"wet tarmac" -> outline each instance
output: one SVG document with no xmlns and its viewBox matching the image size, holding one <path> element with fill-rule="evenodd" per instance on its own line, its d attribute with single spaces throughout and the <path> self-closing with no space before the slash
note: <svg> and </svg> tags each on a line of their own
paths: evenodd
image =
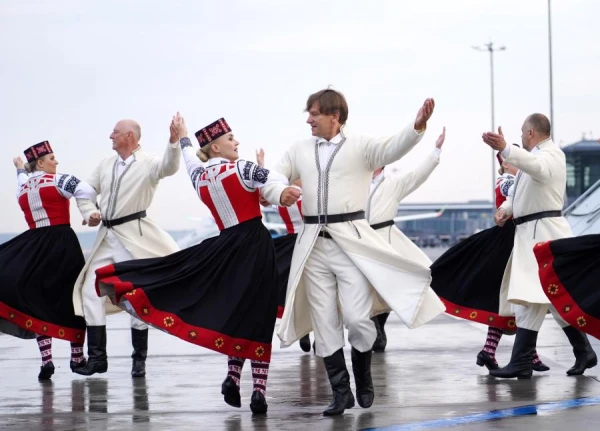
<svg viewBox="0 0 600 431">
<path fill-rule="evenodd" d="M 69 367 L 69 343 L 54 341 L 54 362 L 57 371 L 50 382 L 37 382 L 40 361 L 36 343 L 0 334 L 0 430 L 274 430 L 346 430 L 369 429 L 393 430 L 424 429 L 506 430 L 600 430 L 600 368 L 589 369 L 583 377 L 567 377 L 564 372 L 573 364 L 573 357 L 565 336 L 549 315 L 538 338 L 538 352 L 551 371 L 535 374 L 531 380 L 497 380 L 475 365 L 475 357 L 485 341 L 485 327 L 443 315 L 421 329 L 407 330 L 393 314 L 387 325 L 390 342 L 385 353 L 373 354 L 373 366 L 376 400 L 371 409 L 352 408 L 341 417 L 327 418 L 320 414 L 330 400 L 330 391 L 322 362 L 312 355 L 301 351 L 298 345 L 274 352 L 267 394 L 269 409 L 267 417 L 253 417 L 249 409 L 252 381 L 249 364 L 244 369 L 242 380 L 242 409 L 236 409 L 225 404 L 220 393 L 220 385 L 226 374 L 226 358 L 151 329 L 147 378 L 135 379 L 130 378 L 131 359 L 130 334 L 127 315 L 121 313 L 109 318 L 108 344 L 109 368 L 108 373 L 87 377 L 71 374 Z M 514 337 L 503 337 L 497 355 L 501 364 L 508 360 Z M 600 343 L 594 339 L 592 343 L 600 353 Z M 349 350 L 345 356 L 350 367 Z"/>
</svg>

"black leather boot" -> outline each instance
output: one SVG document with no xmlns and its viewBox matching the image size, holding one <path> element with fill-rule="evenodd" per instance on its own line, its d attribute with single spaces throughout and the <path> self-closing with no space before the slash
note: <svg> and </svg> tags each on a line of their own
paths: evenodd
<svg viewBox="0 0 600 431">
<path fill-rule="evenodd" d="M 224 396 L 224 401 L 229 405 L 239 408 L 241 407 L 241 401 L 240 390 L 239 388 L 231 376 L 227 376 L 222 384 L 222 388 L 221 392 Z"/>
<path fill-rule="evenodd" d="M 359 405 L 364 408 L 368 408 L 372 405 L 374 398 L 374 391 L 371 370 L 371 365 L 372 351 L 360 352 L 356 349 L 352 347 L 351 356 L 352 364 L 356 387 L 356 398 Z"/>
<path fill-rule="evenodd" d="M 510 362 L 507 366 L 494 370 L 490 370 L 490 375 L 501 378 L 509 378 L 530 379 L 533 373 L 532 362 L 533 356 L 536 346 L 538 332 L 522 328 L 518 328 L 513 348 Z"/>
<path fill-rule="evenodd" d="M 477 357 L 476 364 L 481 367 L 485 365 L 488 370 L 494 370 L 499 368 L 499 366 L 495 360 L 486 352 L 482 350 L 478 353 Z"/>
<path fill-rule="evenodd" d="M 261 392 L 257 391 L 253 391 L 251 398 L 250 408 L 253 414 L 266 414 L 268 407 L 265 397 Z"/>
<path fill-rule="evenodd" d="M 143 377 L 147 374 L 145 368 L 148 345 L 148 329 L 142 330 L 131 328 L 132 344 L 134 350 L 131 356 L 133 360 L 131 373 L 132 377 Z"/>
<path fill-rule="evenodd" d="M 40 372 L 38 376 L 38 381 L 50 380 L 55 371 L 55 366 L 54 366 L 52 361 L 51 361 L 40 367 Z"/>
<path fill-rule="evenodd" d="M 303 352 L 310 352 L 311 348 L 310 338 L 308 334 L 304 336 L 299 340 L 299 342 L 300 346 Z"/>
<path fill-rule="evenodd" d="M 387 338 L 384 327 L 387 316 L 390 313 L 386 313 L 383 315 L 376 316 L 371 319 L 374 323 L 377 331 L 377 336 L 372 349 L 376 352 L 382 352 L 385 350 L 387 343 Z M 385 319 L 380 318 L 385 315 L 386 315 Z"/>
<path fill-rule="evenodd" d="M 329 357 L 323 358 L 332 389 L 333 395 L 333 401 L 323 413 L 323 415 L 327 416 L 342 415 L 346 409 L 354 407 L 355 403 L 354 397 L 351 391 L 349 374 L 345 362 L 343 350 L 341 348 Z"/>
<path fill-rule="evenodd" d="M 88 376 L 98 373 L 105 373 L 108 367 L 106 351 L 106 326 L 87 326 L 87 333 L 88 359 L 86 365 L 82 367 L 73 369 L 75 373 Z"/>
<path fill-rule="evenodd" d="M 591 368 L 597 365 L 597 356 L 589 342 L 587 335 L 571 326 L 566 326 L 563 330 L 567 336 L 571 345 L 572 345 L 574 354 L 576 359 L 574 366 L 567 371 L 567 375 L 582 375 L 586 369 Z"/>
</svg>

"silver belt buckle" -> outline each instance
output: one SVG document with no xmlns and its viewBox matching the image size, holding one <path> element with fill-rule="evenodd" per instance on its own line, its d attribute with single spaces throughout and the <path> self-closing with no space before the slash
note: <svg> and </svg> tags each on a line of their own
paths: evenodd
<svg viewBox="0 0 600 431">
<path fill-rule="evenodd" d="M 316 217 L 318 217 L 318 224 L 322 226 L 326 226 L 327 224 L 327 214 L 320 214 Z"/>
</svg>

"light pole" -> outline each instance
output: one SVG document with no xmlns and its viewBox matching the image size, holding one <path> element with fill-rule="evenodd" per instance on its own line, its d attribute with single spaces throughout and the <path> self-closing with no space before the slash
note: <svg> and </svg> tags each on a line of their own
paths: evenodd
<svg viewBox="0 0 600 431">
<path fill-rule="evenodd" d="M 548 0 L 548 37 L 549 59 L 549 84 L 550 106 L 550 111 L 551 133 L 551 137 L 554 141 L 554 134 L 555 126 L 554 121 L 553 98 L 553 80 L 552 57 L 552 42 L 551 19 L 551 2 L 552 1 Z"/>
<path fill-rule="evenodd" d="M 481 46 L 473 46 L 473 49 L 480 51 L 488 51 L 490 54 L 490 66 L 491 100 L 491 131 L 495 133 L 495 113 L 494 90 L 494 66 L 493 57 L 495 51 L 502 51 L 506 49 L 504 46 L 494 47 L 493 42 L 488 43 Z M 492 148 L 491 161 L 492 191 L 492 209 L 496 208 L 495 207 L 495 152 Z"/>
</svg>

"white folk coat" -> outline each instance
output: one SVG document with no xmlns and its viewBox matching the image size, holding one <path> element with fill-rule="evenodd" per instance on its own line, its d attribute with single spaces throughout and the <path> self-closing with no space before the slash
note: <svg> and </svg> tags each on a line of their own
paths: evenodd
<svg viewBox="0 0 600 431">
<path fill-rule="evenodd" d="M 400 159 L 418 143 L 422 136 L 410 125 L 400 133 L 388 138 L 375 139 L 362 136 L 348 135 L 343 143 L 339 144 L 330 161 L 328 175 L 320 173 L 317 167 L 318 155 L 317 138 L 312 138 L 298 142 L 289 149 L 275 170 L 284 175 L 292 182 L 301 178 L 303 194 L 303 216 L 315 216 L 321 214 L 340 214 L 366 210 L 368 196 L 373 171 Z M 416 328 L 444 312 L 442 301 L 433 302 L 425 301 L 431 278 L 429 268 L 399 256 L 394 249 L 371 228 L 367 219 L 350 222 L 329 224 L 326 228 L 334 240 L 372 284 L 381 300 L 375 302 L 371 315 L 393 310 L 409 328 Z M 289 346 L 302 336 L 312 330 L 309 308 L 304 286 L 303 272 L 305 263 L 315 243 L 322 226 L 315 224 L 305 224 L 297 239 L 291 264 L 285 308 L 278 331 L 283 346 Z M 270 203 L 278 203 L 285 185 L 273 185 L 263 188 L 263 195 Z"/>
<path fill-rule="evenodd" d="M 562 210 L 564 205 L 564 197 L 566 189 L 566 163 L 565 154 L 552 140 L 548 139 L 539 144 L 534 154 L 515 146 L 511 146 L 509 155 L 505 161 L 519 168 L 514 187 L 514 196 L 508 198 L 500 207 L 516 218 L 544 211 Z M 549 304 L 549 300 L 543 291 L 538 274 L 538 266 L 533 250 L 536 243 L 572 236 L 571 228 L 564 217 L 553 217 L 525 223 L 517 226 L 513 251 L 506 267 L 501 288 L 500 315 L 512 315 L 510 304 Z"/>
<path fill-rule="evenodd" d="M 157 185 L 162 178 L 175 174 L 179 170 L 181 151 L 180 147 L 178 143 L 168 145 L 163 157 L 149 155 L 140 147 L 133 152 L 134 160 L 125 170 L 119 179 L 115 178 L 116 167 L 120 159 L 116 154 L 102 161 L 87 181 L 100 195 L 99 207 L 103 219 L 112 220 L 148 209 L 152 201 Z M 125 223 L 112 228 L 122 245 L 127 249 L 134 259 L 161 257 L 175 252 L 180 249 L 171 236 L 157 225 L 149 216 L 142 219 Z M 82 290 L 88 268 L 107 233 L 107 228 L 101 225 L 99 229 L 93 249 L 85 265 L 76 282 L 73 295 L 75 315 L 84 316 Z M 98 210 L 94 204 L 87 204 L 86 208 L 81 208 L 84 218 L 88 221 L 90 215 Z M 107 296 L 106 313 L 122 311 L 121 309 L 111 304 Z"/>
</svg>

